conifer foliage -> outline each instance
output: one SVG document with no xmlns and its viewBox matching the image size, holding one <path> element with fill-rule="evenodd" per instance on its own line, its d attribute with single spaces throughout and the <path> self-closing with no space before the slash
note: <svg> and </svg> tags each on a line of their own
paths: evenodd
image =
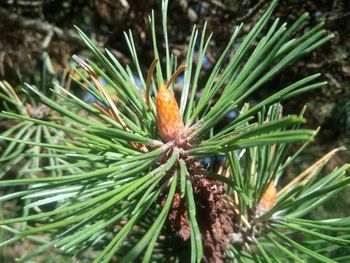
<svg viewBox="0 0 350 263">
<path fill-rule="evenodd" d="M 0 228 L 8 233 L 0 247 L 11 245 L 25 238 L 39 244 L 38 248 L 20 260 L 24 262 L 52 248 L 66 255 L 79 258 L 84 251 L 96 251 L 94 262 L 267 262 L 303 262 L 307 261 L 336 262 L 349 245 L 350 218 L 314 219 L 306 217 L 315 208 L 347 186 L 350 181 L 345 175 L 348 165 L 337 168 L 328 174 L 323 171 L 324 166 L 341 148 L 333 150 L 300 174 L 286 177 L 286 170 L 318 132 L 301 128 L 304 110 L 298 115 L 283 116 L 281 102 L 325 85 L 318 74 L 305 77 L 285 87 L 254 105 L 245 102 L 253 92 L 269 85 L 269 81 L 286 67 L 331 39 L 320 23 L 303 34 L 302 30 L 309 14 L 304 14 L 288 28 L 278 20 L 269 21 L 277 2 L 273 1 L 241 43 L 235 43 L 243 25 L 234 30 L 232 37 L 211 71 L 205 85 L 199 87 L 199 78 L 203 60 L 212 35 L 207 36 L 205 24 L 202 34 L 194 26 L 188 46 L 187 57 L 181 65 L 170 51 L 167 30 L 167 13 L 168 1 L 162 0 L 162 27 L 164 39 L 157 39 L 158 29 L 153 12 L 149 18 L 155 59 L 147 74 L 142 72 L 131 31 L 124 33 L 133 64 L 124 66 L 108 50 L 102 51 L 77 27 L 78 32 L 95 57 L 91 61 L 75 55 L 77 82 L 96 99 L 96 103 L 88 103 L 57 84 L 53 90 L 55 96 L 49 97 L 38 88 L 27 84 L 26 90 L 61 117 L 59 122 L 26 114 L 4 111 L 0 116 L 24 124 L 38 125 L 64 132 L 57 142 L 41 142 L 2 135 L 1 140 L 46 148 L 45 157 L 64 160 L 65 164 L 52 162 L 37 169 L 59 171 L 55 176 L 33 176 L 0 181 L 0 188 L 15 187 L 18 191 L 0 196 L 0 203 L 16 200 L 26 200 L 27 213 L 22 216 L 0 219 Z M 179 100 L 173 95 L 173 83 L 180 74 L 184 74 L 184 82 Z M 220 157 L 217 165 L 200 162 L 205 157 Z M 239 112 L 237 117 L 225 124 L 226 115 L 234 110 Z M 131 69 L 136 70 L 142 85 L 137 88 Z M 291 154 L 291 144 L 301 143 L 300 149 Z M 116 96 L 112 96 L 101 79 L 111 86 Z M 43 157 L 43 153 L 33 152 L 32 156 Z M 41 235 L 49 236 L 49 241 L 40 239 Z M 193 56 L 197 52 L 196 64 Z"/>
</svg>

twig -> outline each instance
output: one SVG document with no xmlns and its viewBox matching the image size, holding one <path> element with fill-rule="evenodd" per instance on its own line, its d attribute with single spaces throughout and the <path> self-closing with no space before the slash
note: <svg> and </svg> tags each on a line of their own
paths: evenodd
<svg viewBox="0 0 350 263">
<path fill-rule="evenodd" d="M 79 35 L 72 30 L 64 30 L 49 23 L 45 21 L 34 19 L 27 18 L 14 13 L 10 13 L 6 8 L 0 8 L 0 21 L 3 21 L 8 24 L 12 27 L 17 27 L 22 29 L 26 29 L 36 31 L 48 35 L 53 34 L 57 39 L 76 44 L 80 46 L 85 46 Z"/>
<path fill-rule="evenodd" d="M 30 30 L 38 32 L 43 34 L 46 36 L 42 44 L 42 48 L 45 49 L 53 38 L 64 41 L 68 43 L 73 44 L 79 47 L 85 47 L 86 45 L 78 34 L 73 30 L 64 30 L 49 23 L 45 21 L 37 19 L 32 19 L 28 18 L 12 13 L 8 10 L 0 7 L 0 20 L 8 24 L 10 28 L 17 28 Z M 110 51 L 116 58 L 126 64 L 130 64 L 131 62 L 123 53 L 115 49 L 110 48 Z M 98 47 L 102 48 L 104 45 L 101 43 L 95 43 Z"/>
<path fill-rule="evenodd" d="M 259 0 L 254 6 L 250 8 L 245 12 L 244 11 L 244 15 L 237 17 L 234 18 L 236 22 L 237 21 L 242 21 L 246 20 L 258 11 L 266 1 L 267 0 Z M 231 8 L 219 1 L 215 0 L 205 0 L 205 2 L 206 2 L 221 9 L 226 12 L 232 14 L 237 14 L 238 10 L 235 8 Z"/>
</svg>

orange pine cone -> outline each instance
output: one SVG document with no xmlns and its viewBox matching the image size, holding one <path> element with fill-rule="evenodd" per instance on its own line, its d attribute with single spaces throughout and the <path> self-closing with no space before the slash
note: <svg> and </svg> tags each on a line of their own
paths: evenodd
<svg viewBox="0 0 350 263">
<path fill-rule="evenodd" d="M 168 89 L 166 85 L 160 84 L 158 91 L 158 94 L 156 99 L 157 121 L 157 125 L 158 131 L 162 140 L 166 142 L 174 140 L 179 137 L 182 133 L 184 129 L 184 124 L 179 109 L 178 105 L 174 96 Z"/>
<path fill-rule="evenodd" d="M 274 206 L 276 199 L 277 194 L 277 190 L 275 186 L 274 185 L 274 180 L 272 180 L 268 186 L 259 203 L 259 207 L 264 210 L 269 210 Z"/>
</svg>

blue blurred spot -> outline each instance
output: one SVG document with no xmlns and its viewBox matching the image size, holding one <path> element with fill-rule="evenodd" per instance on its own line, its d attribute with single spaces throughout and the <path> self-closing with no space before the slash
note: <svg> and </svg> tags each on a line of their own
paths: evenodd
<svg viewBox="0 0 350 263">
<path fill-rule="evenodd" d="M 202 66 L 205 70 L 209 70 L 212 66 L 212 65 L 209 60 L 207 56 L 205 55 L 204 54 L 202 62 Z M 198 58 L 198 53 L 196 50 L 193 55 L 194 60 L 197 60 Z M 198 43 L 199 42 L 195 43 L 198 44 Z"/>
<path fill-rule="evenodd" d="M 109 108 L 105 105 L 105 104 L 98 100 L 95 96 L 90 93 L 86 92 L 88 93 L 85 93 L 83 97 L 83 101 L 89 103 L 96 103 L 105 109 Z"/>
<path fill-rule="evenodd" d="M 203 63 L 202 64 L 204 69 L 206 70 L 210 69 L 212 65 L 211 64 L 209 61 L 207 56 L 205 55 L 203 58 Z"/>
<path fill-rule="evenodd" d="M 220 155 L 215 158 L 221 163 L 224 162 L 225 158 L 225 156 L 224 155 Z"/>
<path fill-rule="evenodd" d="M 211 165 L 211 164 L 213 160 L 213 158 L 208 156 L 209 157 L 206 157 L 200 160 L 200 162 L 202 165 L 207 167 L 207 166 Z"/>
<path fill-rule="evenodd" d="M 194 8 L 194 10 L 198 15 L 200 13 L 202 9 L 202 5 L 199 3 L 198 3 L 194 6 L 193 10 Z"/>
<path fill-rule="evenodd" d="M 142 84 L 141 80 L 137 75 L 133 75 L 133 77 L 135 84 L 137 88 L 142 88 Z"/>
<path fill-rule="evenodd" d="M 226 114 L 227 118 L 232 119 L 236 118 L 238 114 L 237 113 L 235 110 L 230 111 L 227 115 Z"/>
<path fill-rule="evenodd" d="M 97 102 L 97 100 L 95 96 L 94 96 L 90 93 L 85 93 L 83 97 L 83 101 L 87 102 L 88 103 L 93 103 Z"/>
<path fill-rule="evenodd" d="M 178 76 L 176 82 L 178 84 L 182 86 L 184 85 L 184 74 L 182 74 Z"/>
<path fill-rule="evenodd" d="M 107 108 L 105 104 L 104 104 L 100 101 L 92 94 L 88 92 L 85 92 L 84 96 L 83 94 L 83 101 L 89 103 L 96 103 L 100 105 L 101 106 L 106 109 Z M 104 79 L 100 78 L 99 80 L 102 85 L 105 86 L 107 85 L 107 81 Z"/>
</svg>

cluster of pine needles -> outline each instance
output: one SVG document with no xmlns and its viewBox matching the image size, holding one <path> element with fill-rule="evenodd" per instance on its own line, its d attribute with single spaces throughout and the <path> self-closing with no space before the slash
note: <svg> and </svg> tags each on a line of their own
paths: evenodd
<svg viewBox="0 0 350 263">
<path fill-rule="evenodd" d="M 302 32 L 310 15 L 304 14 L 290 26 L 269 19 L 278 1 L 273 1 L 241 43 L 235 43 L 243 25 L 236 27 L 227 46 L 221 53 L 203 85 L 199 85 L 203 60 L 212 36 L 207 34 L 205 24 L 201 34 L 195 25 L 189 41 L 186 59 L 180 64 L 170 51 L 167 30 L 167 0 L 162 0 L 162 27 L 164 39 L 158 40 L 154 12 L 149 17 L 155 59 L 145 76 L 142 70 L 131 31 L 124 33 L 133 64 L 123 66 L 110 51 L 102 51 L 77 27 L 78 32 L 94 56 L 91 61 L 75 55 L 71 79 L 95 99 L 94 103 L 86 102 L 61 83 L 47 83 L 41 87 L 27 84 L 20 96 L 6 81 L 0 83 L 3 108 L 0 118 L 10 122 L 11 126 L 0 135 L 3 147 L 1 157 L 0 205 L 5 208 L 7 201 L 23 206 L 14 217 L 0 214 L 1 248 L 15 244 L 24 239 L 36 244 L 37 248 L 18 260 L 24 262 L 53 249 L 67 256 L 78 259 L 91 252 L 93 262 L 343 262 L 349 261 L 350 218 L 311 218 L 310 213 L 350 184 L 350 178 L 346 177 L 347 164 L 326 173 L 324 166 L 341 148 L 331 151 L 298 175 L 288 174 L 288 168 L 316 135 L 317 131 L 302 128 L 305 108 L 297 115 L 283 116 L 281 103 L 306 92 L 316 90 L 327 84 L 316 74 L 302 78 L 255 104 L 246 103 L 251 94 L 259 89 L 268 87 L 276 75 L 332 38 L 323 28 L 323 23 Z M 184 80 L 180 94 L 174 95 L 173 86 L 180 73 Z M 235 110 L 238 116 L 227 122 L 226 115 Z M 206 164 L 202 161 L 206 156 L 218 161 Z M 16 167 L 17 172 L 14 178 L 9 178 L 8 173 Z M 133 72 L 137 72 L 141 85 L 136 84 Z"/>
</svg>

